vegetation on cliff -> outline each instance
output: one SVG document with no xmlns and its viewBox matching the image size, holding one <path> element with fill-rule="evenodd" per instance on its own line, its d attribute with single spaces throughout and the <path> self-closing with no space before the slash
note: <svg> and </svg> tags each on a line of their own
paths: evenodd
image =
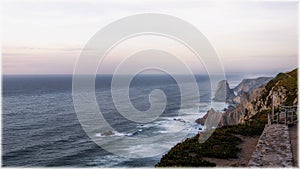
<svg viewBox="0 0 300 169">
<path fill-rule="evenodd" d="M 202 159 L 202 157 L 210 157 L 223 159 L 236 158 L 238 157 L 238 153 L 241 149 L 237 147 L 243 141 L 235 135 L 252 136 L 259 136 L 262 132 L 267 121 L 267 114 L 270 110 L 264 110 L 254 116 L 244 124 L 225 126 L 216 129 L 212 136 L 208 140 L 203 143 L 198 143 L 199 134 L 192 138 L 189 138 L 173 147 L 166 155 L 165 154 L 157 165 L 156 163 L 156 167 L 178 167 L 183 166 L 188 167 L 215 166 L 215 164 L 208 161 Z"/>
<path fill-rule="evenodd" d="M 260 94 L 255 100 L 251 102 L 251 105 L 246 108 L 245 111 L 244 119 L 247 119 L 254 115 L 261 110 L 270 108 L 272 103 L 272 98 L 274 94 L 274 106 L 276 107 L 281 104 L 286 105 L 293 105 L 298 103 L 298 69 L 294 69 L 293 71 L 286 73 L 280 73 L 268 83 L 267 84 Z"/>
<path fill-rule="evenodd" d="M 290 72 L 278 74 L 275 78 L 268 82 L 257 98 L 253 101 L 251 106 L 245 108 L 245 115 L 248 118 L 244 118 L 242 124 L 224 126 L 217 128 L 210 138 L 203 143 L 199 143 L 198 138 L 199 138 L 199 134 L 192 138 L 189 138 L 173 147 L 168 153 L 163 156 L 159 163 L 156 164 L 156 167 L 178 167 L 182 166 L 189 167 L 214 166 L 217 165 L 205 160 L 201 157 L 210 157 L 222 159 L 237 158 L 240 148 L 236 147 L 243 142 L 238 136 L 240 135 L 245 136 L 258 136 L 262 133 L 267 122 L 267 118 L 268 114 L 271 110 L 271 104 L 270 100 L 273 93 L 275 93 L 281 97 L 277 100 L 277 104 L 285 104 L 289 105 L 297 103 L 298 90 L 297 85 L 297 69 Z"/>
</svg>

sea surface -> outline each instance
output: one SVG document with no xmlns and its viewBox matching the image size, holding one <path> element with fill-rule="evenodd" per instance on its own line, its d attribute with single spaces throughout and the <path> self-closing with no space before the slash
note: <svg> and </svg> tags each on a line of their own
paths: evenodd
<svg viewBox="0 0 300 169">
<path fill-rule="evenodd" d="M 79 167 L 89 166 L 110 167 L 153 167 L 160 159 L 163 153 L 153 157 L 131 158 L 117 155 L 106 151 L 92 141 L 84 131 L 81 126 L 75 112 L 72 97 L 72 75 L 4 75 L 2 78 L 2 128 L 2 162 L 3 166 L 39 166 L 44 167 L 48 166 Z M 133 137 L 138 135 L 142 136 L 149 137 L 163 133 L 170 133 L 174 132 L 175 128 L 169 126 L 180 126 L 184 128 L 188 128 L 189 132 L 186 137 L 191 137 L 202 130 L 202 126 L 195 123 L 195 119 L 201 117 L 206 113 L 210 106 L 211 100 L 209 77 L 205 75 L 200 75 L 196 76 L 198 86 L 200 94 L 200 102 L 190 104 L 191 106 L 180 110 L 184 114 L 178 115 L 180 107 L 180 91 L 178 85 L 172 77 L 167 75 L 140 75 L 134 78 L 130 85 L 130 98 L 133 106 L 140 111 L 144 111 L 150 108 L 149 97 L 150 92 L 155 89 L 161 89 L 165 93 L 167 100 L 167 104 L 165 109 L 160 118 L 145 124 L 130 122 L 127 119 L 120 115 L 113 103 L 111 95 L 111 82 L 112 76 L 108 75 L 96 76 L 95 89 L 95 93 L 100 110 L 106 120 L 117 132 L 107 134 L 95 132 L 95 135 L 100 137 Z M 128 147 L 129 153 L 140 152 L 148 153 L 152 151 L 156 151 L 154 147 L 159 147 L 160 142 L 152 143 L 152 148 L 142 144 Z M 238 84 L 245 76 L 235 74 L 231 75 L 227 75 L 227 79 L 232 87 Z M 171 140 L 165 146 L 170 148 L 178 143 Z"/>
</svg>

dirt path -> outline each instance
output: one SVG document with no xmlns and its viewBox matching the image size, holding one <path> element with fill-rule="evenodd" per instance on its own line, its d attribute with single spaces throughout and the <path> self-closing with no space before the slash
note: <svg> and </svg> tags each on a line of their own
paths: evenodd
<svg viewBox="0 0 300 169">
<path fill-rule="evenodd" d="M 244 141 L 238 146 L 238 147 L 242 149 L 240 153 L 239 151 L 238 158 L 236 159 L 223 159 L 211 158 L 203 157 L 203 159 L 207 160 L 216 164 L 218 168 L 219 167 L 229 167 L 227 166 L 236 167 L 246 167 L 251 156 L 257 144 L 259 137 L 247 137 L 238 135 L 236 135 Z"/>
<path fill-rule="evenodd" d="M 298 143 L 297 145 L 298 141 L 298 133 L 297 128 L 298 130 L 298 125 L 294 125 L 290 127 L 289 128 L 289 132 L 292 148 L 293 157 L 294 165 L 297 166 L 298 166 Z"/>
</svg>

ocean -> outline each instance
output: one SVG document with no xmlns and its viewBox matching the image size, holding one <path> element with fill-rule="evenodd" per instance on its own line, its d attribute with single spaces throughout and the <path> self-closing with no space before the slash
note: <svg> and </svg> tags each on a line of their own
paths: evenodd
<svg viewBox="0 0 300 169">
<path fill-rule="evenodd" d="M 108 152 L 93 142 L 83 130 L 77 118 L 74 108 L 72 97 L 72 75 L 3 75 L 2 80 L 3 87 L 2 92 L 2 165 L 14 167 L 19 166 L 33 167 L 37 166 L 44 167 L 52 166 L 73 167 L 84 167 L 88 166 L 109 167 L 153 167 L 160 159 L 165 152 L 153 157 L 133 158 L 118 155 Z M 142 125 L 138 123 L 132 122 L 120 115 L 113 103 L 110 88 L 112 76 L 108 75 L 97 75 L 95 82 L 95 91 L 97 102 L 102 113 L 107 122 L 117 131 L 106 136 L 102 133 L 95 132 L 95 135 L 100 137 L 113 137 L 124 136 L 129 137 L 140 136 L 149 137 L 163 133 L 171 133 L 175 130 L 173 126 L 179 126 L 189 129 L 189 134 L 184 138 L 193 136 L 202 130 L 202 126 L 194 122 L 197 118 L 201 117 L 206 113 L 210 106 L 211 99 L 209 77 L 205 75 L 196 76 L 200 94 L 200 102 L 190 104 L 191 106 L 180 110 L 184 114 L 178 115 L 180 107 L 180 91 L 176 82 L 171 76 L 165 75 L 139 75 L 131 82 L 129 95 L 133 106 L 140 111 L 144 111 L 150 108 L 149 97 L 149 93 L 155 89 L 161 89 L 165 93 L 167 100 L 167 104 L 165 110 L 159 118 L 151 122 Z M 152 147 L 159 147 L 160 142 L 154 142 L 150 148 L 142 143 L 129 147 L 127 153 L 141 152 L 150 153 L 156 149 Z M 231 87 L 237 85 L 245 76 L 233 74 L 235 75 L 226 75 Z M 178 143 L 170 140 L 165 146 L 169 149 Z"/>
</svg>

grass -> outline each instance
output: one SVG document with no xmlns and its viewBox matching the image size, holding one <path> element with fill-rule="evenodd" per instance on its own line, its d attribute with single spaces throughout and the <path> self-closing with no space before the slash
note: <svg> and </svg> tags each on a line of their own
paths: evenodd
<svg viewBox="0 0 300 169">
<path fill-rule="evenodd" d="M 267 115 L 270 110 L 263 110 L 255 115 L 249 120 L 244 124 L 225 126 L 221 128 L 217 128 L 210 138 L 203 143 L 198 142 L 199 134 L 192 138 L 189 138 L 173 147 L 166 155 L 165 154 L 157 165 L 156 163 L 156 167 L 183 167 L 181 166 L 190 167 L 195 167 L 214 166 L 217 165 L 201 158 L 204 157 L 209 157 L 222 159 L 237 158 L 239 153 L 241 149 L 237 147 L 243 141 L 235 135 L 252 136 L 259 136 L 262 132 L 267 121 Z"/>
<path fill-rule="evenodd" d="M 285 105 L 293 105 L 294 100 L 297 98 L 298 86 L 298 69 L 294 69 L 293 71 L 286 73 L 280 73 L 265 86 L 265 92 L 263 92 L 260 98 L 263 100 L 266 100 L 270 92 L 274 91 L 278 91 L 279 88 L 285 88 L 287 92 L 283 103 Z M 268 104 L 271 104 L 271 99 L 270 97 L 267 101 Z"/>
<path fill-rule="evenodd" d="M 243 124 L 234 125 L 226 126 L 222 127 L 223 130 L 228 133 L 254 137 L 255 136 L 259 136 L 262 132 L 265 126 L 266 123 L 267 125 L 268 113 L 271 111 L 269 110 L 262 110 L 262 111 L 256 114 L 250 119 Z"/>
<path fill-rule="evenodd" d="M 167 154 L 163 156 L 161 160 L 155 167 L 178 167 L 180 166 L 191 167 L 216 166 L 216 164 L 210 162 L 202 159 L 201 157 L 213 157 L 225 159 L 230 158 L 237 158 L 237 153 L 241 150 L 235 146 L 239 144 L 243 141 L 237 137 L 227 133 L 220 129 L 216 129 L 212 136 L 205 142 L 201 144 L 198 140 L 199 135 L 194 136 L 196 137 L 186 139 L 184 142 L 178 144 L 170 150 Z"/>
</svg>

